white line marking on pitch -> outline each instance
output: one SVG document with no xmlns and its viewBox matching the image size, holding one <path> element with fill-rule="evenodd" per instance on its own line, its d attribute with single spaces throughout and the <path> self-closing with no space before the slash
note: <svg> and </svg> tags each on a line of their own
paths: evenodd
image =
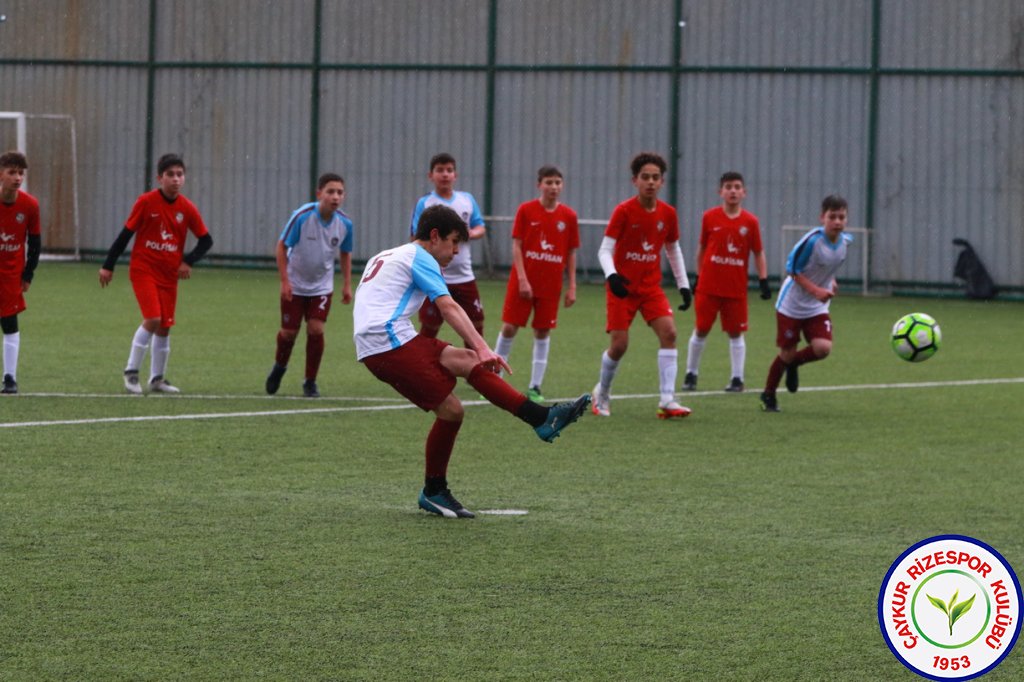
<svg viewBox="0 0 1024 682">
<path fill-rule="evenodd" d="M 517 509 L 486 509 L 484 510 L 478 510 L 477 513 L 487 515 L 516 516 L 527 515 L 529 510 Z"/>
<path fill-rule="evenodd" d="M 384 410 L 403 410 L 418 409 L 413 405 L 405 402 L 398 404 L 359 406 L 348 406 L 277 410 L 246 411 L 219 413 L 201 413 L 170 415 L 153 415 L 17 422 L 0 423 L 0 428 L 34 427 L 68 425 L 85 425 L 111 423 L 238 418 L 375 411 Z M 864 390 L 909 389 L 941 387 L 956 387 L 1024 383 L 1024 377 L 973 380 L 890 383 L 831 386 L 801 387 L 800 392 L 818 392 Z M 656 398 L 658 394 L 613 394 L 612 399 L 647 399 Z M 683 394 L 694 396 L 707 396 L 728 395 L 723 391 L 700 391 Z M 467 400 L 462 403 L 468 406 L 488 405 L 487 401 Z M 185 396 L 161 398 L 169 400 L 183 400 Z M 14 396 L 2 400 L 18 400 Z M 359 400 L 359 398 L 345 398 L 345 400 Z M 77 397 L 88 397 L 85 393 Z"/>
</svg>

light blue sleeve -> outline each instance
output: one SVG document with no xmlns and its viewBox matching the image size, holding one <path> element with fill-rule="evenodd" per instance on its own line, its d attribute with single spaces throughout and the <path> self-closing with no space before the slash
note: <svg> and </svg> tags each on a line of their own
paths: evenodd
<svg viewBox="0 0 1024 682">
<path fill-rule="evenodd" d="M 424 209 L 424 205 L 427 197 L 425 196 L 419 199 L 413 211 L 409 230 L 410 236 L 415 236 L 416 231 L 419 219 Z"/>
<path fill-rule="evenodd" d="M 353 249 L 353 233 L 354 225 L 352 220 L 348 216 L 343 213 L 339 212 L 342 220 L 346 228 L 346 236 L 340 246 L 340 252 L 345 253 L 351 253 Z"/>
<path fill-rule="evenodd" d="M 308 217 L 309 213 L 307 209 L 308 205 L 305 205 L 293 212 L 279 238 L 287 248 L 291 248 L 298 243 L 301 236 L 302 225 Z"/>
<path fill-rule="evenodd" d="M 794 246 L 787 259 L 786 270 L 788 274 L 798 274 L 805 269 L 813 252 L 815 243 L 822 235 L 821 228 L 817 228 L 809 232 Z"/>
<path fill-rule="evenodd" d="M 468 224 L 470 228 L 484 225 L 484 221 L 480 210 L 474 197 L 470 194 L 468 195 L 472 205 L 472 212 Z"/>
<path fill-rule="evenodd" d="M 440 265 L 428 252 L 418 245 L 412 264 L 412 277 L 414 286 L 425 293 L 432 303 L 437 297 L 450 294 L 443 277 Z"/>
</svg>

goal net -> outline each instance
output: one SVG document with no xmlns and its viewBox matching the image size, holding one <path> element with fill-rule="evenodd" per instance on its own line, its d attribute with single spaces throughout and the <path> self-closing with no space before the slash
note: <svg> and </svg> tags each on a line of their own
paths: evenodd
<svg viewBox="0 0 1024 682">
<path fill-rule="evenodd" d="M 870 230 L 863 227 L 846 227 L 845 231 L 855 238 L 848 246 L 847 258 L 837 273 L 836 278 L 840 285 L 847 290 L 854 286 L 860 288 L 862 295 L 867 295 L 870 289 L 869 272 Z M 791 250 L 803 235 L 815 226 L 783 225 L 780 232 L 780 251 L 782 262 L 780 277 L 784 279 L 786 272 L 786 261 Z"/>
<path fill-rule="evenodd" d="M 43 258 L 58 259 L 78 259 L 80 255 L 80 242 L 76 135 L 74 118 L 68 115 L 19 112 L 0 112 L 0 153 L 9 150 L 19 150 L 27 155 L 29 167 L 22 189 L 36 197 L 40 203 Z"/>
</svg>

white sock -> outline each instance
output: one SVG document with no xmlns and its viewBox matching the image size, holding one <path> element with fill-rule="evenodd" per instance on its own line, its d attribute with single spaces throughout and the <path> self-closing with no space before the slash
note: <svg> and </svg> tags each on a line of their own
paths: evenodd
<svg viewBox="0 0 1024 682">
<path fill-rule="evenodd" d="M 14 334 L 3 334 L 3 374 L 10 375 L 16 382 L 17 378 L 17 369 L 20 344 L 20 332 L 15 332 Z"/>
<path fill-rule="evenodd" d="M 531 386 L 541 387 L 547 367 L 550 345 L 550 336 L 542 339 L 534 338 L 532 363 Z"/>
<path fill-rule="evenodd" d="M 496 354 L 497 354 L 507 361 L 510 355 L 515 337 L 507 337 L 500 333 L 499 333 L 494 350 Z"/>
<path fill-rule="evenodd" d="M 127 364 L 125 371 L 138 371 L 140 367 L 153 335 L 140 326 L 135 333 Z"/>
<path fill-rule="evenodd" d="M 686 367 L 686 371 L 695 375 L 699 375 L 699 368 L 702 354 L 706 344 L 706 337 L 702 338 L 697 335 L 695 330 L 689 339 L 687 360 Z"/>
<path fill-rule="evenodd" d="M 745 342 L 745 337 L 741 335 L 735 338 L 730 337 L 729 342 L 731 363 L 732 377 L 737 377 L 742 381 L 744 377 L 746 347 Z"/>
<path fill-rule="evenodd" d="M 152 341 L 151 358 L 150 381 L 159 376 L 164 376 L 170 351 L 169 336 L 162 336 L 156 335 Z"/>
<path fill-rule="evenodd" d="M 677 374 L 677 369 L 678 353 L 677 349 L 665 349 L 663 348 L 658 350 L 658 356 L 657 354 L 660 383 L 660 392 L 662 405 L 675 399 L 675 385 Z"/>
<path fill-rule="evenodd" d="M 610 388 L 613 381 L 619 365 L 619 361 L 612 360 L 605 351 L 602 355 L 602 361 L 599 382 L 602 390 L 605 395 L 610 395 Z"/>
</svg>

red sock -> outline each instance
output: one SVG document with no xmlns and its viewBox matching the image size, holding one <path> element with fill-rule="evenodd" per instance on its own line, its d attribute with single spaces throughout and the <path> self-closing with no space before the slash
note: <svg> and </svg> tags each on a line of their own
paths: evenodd
<svg viewBox="0 0 1024 682">
<path fill-rule="evenodd" d="M 446 472 L 456 438 L 462 423 L 461 421 L 454 422 L 436 418 L 426 440 L 425 461 L 425 474 L 426 478 L 446 477 Z"/>
<path fill-rule="evenodd" d="M 517 391 L 513 388 L 498 375 L 486 368 L 481 362 L 475 366 L 467 378 L 468 383 L 489 401 L 496 406 L 515 415 L 527 399 L 525 395 Z"/>
<path fill-rule="evenodd" d="M 770 395 L 775 394 L 785 370 L 786 364 L 782 362 L 781 358 L 777 356 L 770 367 L 766 382 L 764 392 Z"/>
<path fill-rule="evenodd" d="M 275 363 L 283 367 L 287 367 L 295 341 L 295 337 L 287 338 L 279 331 L 277 338 L 277 347 L 275 357 Z"/>
<path fill-rule="evenodd" d="M 793 364 L 798 366 L 807 363 L 816 361 L 820 359 L 814 353 L 813 347 L 807 346 L 796 354 Z"/>
<path fill-rule="evenodd" d="M 306 349 L 306 363 L 305 378 L 313 380 L 317 377 L 319 368 L 324 350 L 325 342 L 323 334 L 313 335 L 307 334 Z"/>
</svg>

